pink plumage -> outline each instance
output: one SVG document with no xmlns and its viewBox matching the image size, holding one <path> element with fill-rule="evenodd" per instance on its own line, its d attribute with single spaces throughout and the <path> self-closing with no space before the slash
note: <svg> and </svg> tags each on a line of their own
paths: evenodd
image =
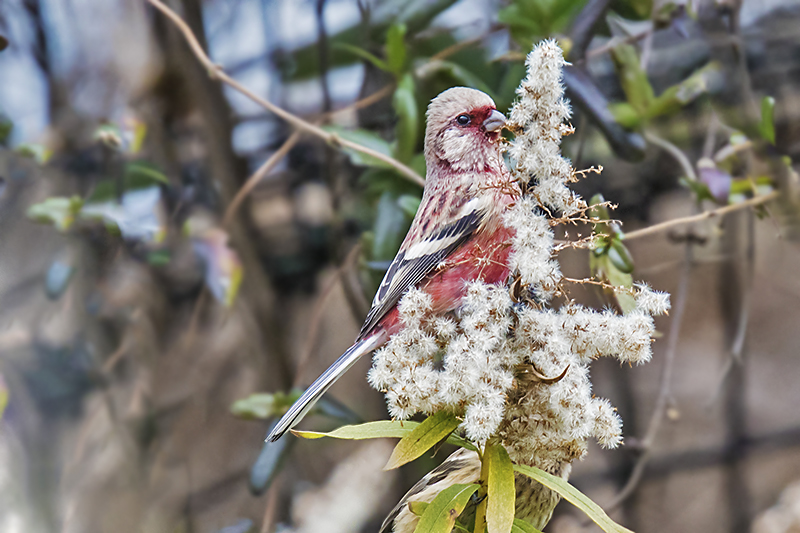
<svg viewBox="0 0 800 533">
<path fill-rule="evenodd" d="M 432 296 L 434 313 L 442 314 L 458 309 L 469 281 L 479 280 L 489 283 L 502 283 L 508 276 L 508 257 L 513 230 L 503 224 L 502 213 L 519 195 L 519 190 L 503 161 L 498 142 L 505 119 L 488 95 L 473 89 L 458 87 L 443 92 L 432 101 L 428 109 L 424 151 L 427 168 L 426 184 L 420 206 L 409 231 L 378 290 L 362 329 L 355 343 L 314 382 L 274 427 L 267 440 L 274 441 L 297 424 L 329 387 L 362 356 L 383 345 L 400 327 L 397 306 L 402 295 L 411 287 L 419 287 Z"/>
</svg>

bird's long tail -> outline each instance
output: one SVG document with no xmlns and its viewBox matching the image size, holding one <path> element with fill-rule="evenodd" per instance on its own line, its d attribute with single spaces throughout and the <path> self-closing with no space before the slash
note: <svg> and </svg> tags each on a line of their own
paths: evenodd
<svg viewBox="0 0 800 533">
<path fill-rule="evenodd" d="M 346 351 L 323 373 L 314 381 L 282 417 L 267 437 L 267 442 L 274 442 L 299 423 L 329 388 L 364 355 L 376 349 L 386 341 L 386 334 L 378 333 L 358 341 Z"/>
</svg>

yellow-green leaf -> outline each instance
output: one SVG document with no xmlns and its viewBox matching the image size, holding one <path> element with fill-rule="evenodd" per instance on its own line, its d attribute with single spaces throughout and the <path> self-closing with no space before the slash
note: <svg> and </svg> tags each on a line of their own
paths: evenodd
<svg viewBox="0 0 800 533">
<path fill-rule="evenodd" d="M 513 465 L 504 447 L 499 444 L 487 444 L 484 454 L 482 466 L 488 470 L 487 483 L 487 496 L 486 521 L 488 533 L 509 533 L 512 529 L 515 512 L 515 502 L 516 498 Z"/>
<path fill-rule="evenodd" d="M 450 533 L 455 523 L 456 519 L 463 511 L 472 495 L 479 488 L 479 484 L 455 484 L 441 491 L 430 503 L 425 509 L 415 529 L 415 533 Z"/>
<path fill-rule="evenodd" d="M 640 60 L 635 47 L 627 44 L 621 44 L 611 49 L 611 55 L 617 71 L 620 84 L 626 96 L 627 102 L 641 115 L 645 115 L 655 98 L 652 87 L 645 71 L 641 68 Z"/>
<path fill-rule="evenodd" d="M 628 529 L 616 523 L 604 512 L 602 508 L 562 478 L 554 476 L 538 468 L 519 465 L 514 465 L 514 469 L 518 472 L 531 478 L 557 493 L 563 498 L 571 503 L 583 512 L 602 529 L 608 533 L 634 533 Z"/>
<path fill-rule="evenodd" d="M 396 468 L 419 457 L 453 432 L 461 422 L 453 414 L 445 411 L 439 411 L 425 420 L 397 444 L 384 469 L 388 470 Z"/>
<path fill-rule="evenodd" d="M 386 53 L 387 58 L 386 62 L 388 70 L 396 76 L 400 76 L 405 66 L 407 53 L 404 38 L 407 30 L 406 25 L 402 24 L 394 24 L 387 30 Z"/>
<path fill-rule="evenodd" d="M 416 516 L 422 516 L 429 505 L 429 502 L 409 500 L 407 503 L 410 512 Z"/>
<path fill-rule="evenodd" d="M 30 206 L 27 211 L 27 216 L 36 222 L 53 224 L 60 231 L 65 231 L 69 229 L 83 208 L 83 201 L 79 196 L 68 197 L 54 197 L 48 198 L 42 202 Z"/>
<path fill-rule="evenodd" d="M 327 433 L 323 432 L 292 430 L 293 434 L 302 438 L 315 439 L 326 437 L 350 440 L 360 440 L 380 438 L 403 438 L 409 435 L 421 424 L 413 421 L 395 421 L 383 420 L 354 425 L 343 426 L 333 431 Z M 452 434 L 447 439 L 448 443 L 475 451 L 475 445 L 457 435 Z"/>
<path fill-rule="evenodd" d="M 538 529 L 534 527 L 534 526 L 523 520 L 519 519 L 514 519 L 513 525 L 511 529 L 512 533 L 543 533 Z"/>
<path fill-rule="evenodd" d="M 759 126 L 760 133 L 763 138 L 772 144 L 775 144 L 774 110 L 775 106 L 775 99 L 770 96 L 765 96 L 761 102 L 761 120 Z"/>
</svg>

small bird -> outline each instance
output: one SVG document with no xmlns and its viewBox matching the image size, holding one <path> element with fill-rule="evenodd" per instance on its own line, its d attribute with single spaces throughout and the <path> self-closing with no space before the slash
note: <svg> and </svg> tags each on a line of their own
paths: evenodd
<svg viewBox="0 0 800 533">
<path fill-rule="evenodd" d="M 519 195 L 519 189 L 504 163 L 498 140 L 506 119 L 489 96 L 479 90 L 457 87 L 446 90 L 432 100 L 428 108 L 424 148 L 427 172 L 422 200 L 408 233 L 380 285 L 359 335 L 354 344 L 317 378 L 274 427 L 266 439 L 272 443 L 297 424 L 336 380 L 340 377 L 360 358 L 385 344 L 392 335 L 400 330 L 398 303 L 408 288 L 417 287 L 431 295 L 434 314 L 442 315 L 459 309 L 468 282 L 479 280 L 490 284 L 504 282 L 510 273 L 507 264 L 513 230 L 504 225 L 501 214 Z"/>
<path fill-rule="evenodd" d="M 443 490 L 455 484 L 471 484 L 480 483 L 481 461 L 476 452 L 462 448 L 452 454 L 437 467 L 426 475 L 410 489 L 384 520 L 378 533 L 414 533 L 420 517 L 413 513 L 409 504 L 413 502 L 422 502 L 429 503 Z M 515 474 L 515 516 L 540 530 L 548 523 L 560 498 L 558 494 L 527 477 L 521 474 Z M 477 503 L 474 496 L 458 517 L 461 524 L 468 524 L 474 520 Z M 555 475 L 563 476 L 569 473 L 570 467 L 569 463 L 564 463 L 551 472 Z"/>
</svg>

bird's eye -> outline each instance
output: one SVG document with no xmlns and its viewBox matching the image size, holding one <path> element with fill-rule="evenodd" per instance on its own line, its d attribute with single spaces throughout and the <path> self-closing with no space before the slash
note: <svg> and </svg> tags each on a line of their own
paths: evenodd
<svg viewBox="0 0 800 533">
<path fill-rule="evenodd" d="M 461 126 L 465 126 L 469 124 L 471 120 L 470 116 L 466 114 L 461 114 L 456 118 L 456 122 Z"/>
</svg>

